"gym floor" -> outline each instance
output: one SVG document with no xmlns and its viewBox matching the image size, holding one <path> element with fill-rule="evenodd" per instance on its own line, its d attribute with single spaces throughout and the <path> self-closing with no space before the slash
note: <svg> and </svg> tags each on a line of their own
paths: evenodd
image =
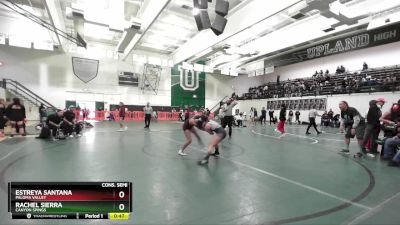
<svg viewBox="0 0 400 225">
<path fill-rule="evenodd" d="M 7 182 L 12 181 L 133 181 L 133 212 L 130 220 L 117 222 L 123 224 L 397 224 L 400 219 L 400 170 L 388 166 L 377 158 L 354 159 L 337 153 L 343 145 L 343 138 L 336 129 L 328 129 L 321 135 L 304 136 L 305 126 L 287 126 L 288 134 L 280 140 L 274 126 L 250 126 L 246 128 L 234 128 L 232 139 L 226 139 L 221 143 L 221 158 L 211 158 L 208 166 L 200 166 L 196 163 L 204 154 L 204 148 L 194 139 L 186 157 L 177 156 L 177 152 L 185 139 L 179 122 L 152 122 L 150 131 L 144 131 L 142 122 L 128 122 L 129 131 L 123 132 L 115 132 L 119 127 L 117 122 L 100 122 L 95 124 L 95 128 L 85 130 L 82 138 L 70 139 L 55 142 L 39 140 L 32 137 L 18 137 L 0 141 L 0 224 L 116 224 L 110 221 L 91 221 L 11 220 L 7 208 Z M 209 141 L 210 135 L 199 131 L 205 143 Z M 358 150 L 354 140 L 351 146 L 352 154 Z"/>
</svg>

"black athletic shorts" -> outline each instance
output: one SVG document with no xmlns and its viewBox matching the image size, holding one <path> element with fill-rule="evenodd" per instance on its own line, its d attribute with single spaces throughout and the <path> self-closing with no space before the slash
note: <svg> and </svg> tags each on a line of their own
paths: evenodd
<svg viewBox="0 0 400 225">
<path fill-rule="evenodd" d="M 187 120 L 185 120 L 182 127 L 184 131 L 186 130 L 190 130 L 194 127 L 193 126 L 189 124 L 189 119 Z"/>
<path fill-rule="evenodd" d="M 125 120 L 125 115 L 119 115 L 120 119 L 121 120 Z"/>
<path fill-rule="evenodd" d="M 225 126 L 232 127 L 232 124 L 234 120 L 234 117 L 232 116 L 225 116 L 223 120 L 221 125 L 223 126 L 221 127 L 227 127 Z"/>
<path fill-rule="evenodd" d="M 345 138 L 353 138 L 355 137 L 360 140 L 363 139 L 365 130 L 365 124 L 361 124 L 354 130 L 356 130 L 356 134 L 354 135 L 351 134 L 351 131 L 352 127 L 350 126 L 345 128 Z"/>
<path fill-rule="evenodd" d="M 5 125 L 7 121 L 6 118 L 5 120 L 3 116 L 1 116 L 0 119 L 0 129 L 4 129 Z"/>
<path fill-rule="evenodd" d="M 226 132 L 224 128 L 220 127 L 214 130 L 214 131 L 216 135 L 218 135 L 221 139 L 222 141 L 226 136 Z"/>
</svg>

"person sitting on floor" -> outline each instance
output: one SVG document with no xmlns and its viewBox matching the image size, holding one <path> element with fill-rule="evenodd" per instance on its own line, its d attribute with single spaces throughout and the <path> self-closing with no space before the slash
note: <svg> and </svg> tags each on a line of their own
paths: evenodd
<svg viewBox="0 0 400 225">
<path fill-rule="evenodd" d="M 81 127 L 77 122 L 76 117 L 75 119 L 75 114 L 73 110 L 74 107 L 73 106 L 69 106 L 71 107 L 66 111 L 64 112 L 63 117 L 63 122 L 61 125 L 61 129 L 63 129 L 65 135 L 70 137 L 74 137 L 73 133 L 75 132 L 76 136 L 80 137 L 81 135 L 80 133 L 82 128 Z"/>
<path fill-rule="evenodd" d="M 63 121 L 63 116 L 64 112 L 61 110 L 56 110 L 58 111 L 54 114 L 52 114 L 47 117 L 46 122 L 47 127 L 51 130 L 51 136 L 53 140 L 56 140 L 57 136 L 57 130 L 60 129 L 61 125 Z"/>
</svg>

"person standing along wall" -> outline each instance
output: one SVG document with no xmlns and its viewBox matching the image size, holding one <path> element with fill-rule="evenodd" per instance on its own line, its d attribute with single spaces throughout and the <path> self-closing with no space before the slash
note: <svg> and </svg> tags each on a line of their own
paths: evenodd
<svg viewBox="0 0 400 225">
<path fill-rule="evenodd" d="M 298 109 L 295 113 L 296 121 L 294 121 L 298 123 L 299 126 L 301 124 L 300 119 L 300 112 Z"/>
<path fill-rule="evenodd" d="M 44 118 L 46 117 L 46 109 L 43 104 L 42 102 L 39 108 L 39 120 L 41 124 L 44 122 Z"/>
<path fill-rule="evenodd" d="M 356 137 L 361 151 L 360 151 L 354 156 L 361 157 L 363 153 L 362 152 L 363 145 L 362 144 L 364 135 L 365 127 L 365 120 L 361 115 L 358 110 L 352 107 L 349 107 L 348 103 L 346 101 L 342 101 L 339 103 L 339 107 L 341 111 L 341 116 L 340 131 L 341 133 L 345 133 L 345 142 L 346 148 L 342 149 L 340 153 L 344 153 L 349 154 L 350 150 L 349 152 L 350 139 Z"/>
<path fill-rule="evenodd" d="M 288 116 L 288 121 L 291 126 L 292 124 L 293 116 L 294 114 L 292 110 L 290 110 Z"/>
<path fill-rule="evenodd" d="M 269 118 L 270 124 L 271 126 L 273 122 L 275 125 L 274 115 L 274 111 L 275 110 L 271 109 L 269 111 Z"/>
<path fill-rule="evenodd" d="M 120 102 L 119 105 L 119 111 L 118 109 L 119 116 L 120 122 L 119 120 L 120 129 L 118 130 L 119 132 L 126 131 L 128 128 L 124 123 L 126 112 L 126 108 L 123 102 Z"/>
<path fill-rule="evenodd" d="M 279 122 L 277 126 L 277 130 L 282 134 L 286 133 L 285 132 L 285 128 L 286 114 L 286 108 L 285 104 L 282 104 L 281 107 L 279 119 Z"/>
<path fill-rule="evenodd" d="M 320 133 L 322 132 L 318 131 L 316 123 L 316 117 L 319 116 L 320 116 L 317 111 L 315 105 L 313 105 L 312 108 L 309 113 L 309 124 L 307 128 L 306 134 L 308 135 L 312 133 L 309 132 L 309 128 L 310 130 L 311 126 L 313 126 L 317 133 L 318 134 L 322 134 Z"/>
<path fill-rule="evenodd" d="M 267 110 L 266 112 L 265 107 L 262 107 L 260 120 L 261 124 L 262 125 L 266 125 L 266 116 Z"/>
<path fill-rule="evenodd" d="M 153 111 L 152 107 L 150 106 L 150 102 L 147 102 L 146 106 L 143 109 L 143 110 L 145 114 L 145 127 L 143 128 L 149 128 Z"/>
<path fill-rule="evenodd" d="M 14 98 L 12 104 L 8 105 L 7 109 L 6 110 L 6 115 L 7 117 L 10 121 L 11 125 L 11 136 L 9 137 L 13 137 L 16 133 L 17 132 L 17 128 L 18 126 L 18 131 L 22 136 L 26 136 L 26 134 L 24 128 L 24 122 L 26 118 L 26 114 L 24 105 L 22 104 L 21 103 L 19 98 Z"/>
<path fill-rule="evenodd" d="M 382 115 L 381 109 L 379 107 L 383 106 L 385 102 L 385 98 L 380 98 L 377 100 L 371 100 L 369 103 L 370 107 L 368 111 L 366 119 L 367 119 L 365 131 L 363 139 L 362 148 L 364 154 L 368 153 L 365 151 L 367 143 L 371 138 L 370 150 L 369 154 L 369 156 L 374 157 L 378 153 L 377 150 L 377 146 L 376 141 L 378 138 L 380 130 L 380 119 Z"/>
<path fill-rule="evenodd" d="M 4 99 L 0 99 L 0 138 L 4 137 L 5 135 L 4 131 L 5 125 L 7 121 L 6 112 L 6 107 Z"/>
</svg>

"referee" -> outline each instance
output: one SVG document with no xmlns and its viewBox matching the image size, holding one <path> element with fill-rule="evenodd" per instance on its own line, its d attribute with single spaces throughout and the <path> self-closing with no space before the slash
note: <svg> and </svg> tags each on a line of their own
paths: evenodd
<svg viewBox="0 0 400 225">
<path fill-rule="evenodd" d="M 232 132 L 232 124 L 234 119 L 232 113 L 233 109 L 237 104 L 237 100 L 236 102 L 234 98 L 229 98 L 223 106 L 222 109 L 223 114 L 224 112 L 224 118 L 222 126 L 224 130 L 225 129 L 227 125 L 229 129 L 229 138 L 231 138 Z"/>
<path fill-rule="evenodd" d="M 320 133 L 322 132 L 318 131 L 316 123 L 316 117 L 319 116 L 320 116 L 315 108 L 316 108 L 316 105 L 313 105 L 312 108 L 309 113 L 309 124 L 307 128 L 306 134 L 308 135 L 312 134 L 309 132 L 309 128 L 310 130 L 311 126 L 313 126 L 317 133 L 318 134 L 322 134 Z"/>
</svg>

